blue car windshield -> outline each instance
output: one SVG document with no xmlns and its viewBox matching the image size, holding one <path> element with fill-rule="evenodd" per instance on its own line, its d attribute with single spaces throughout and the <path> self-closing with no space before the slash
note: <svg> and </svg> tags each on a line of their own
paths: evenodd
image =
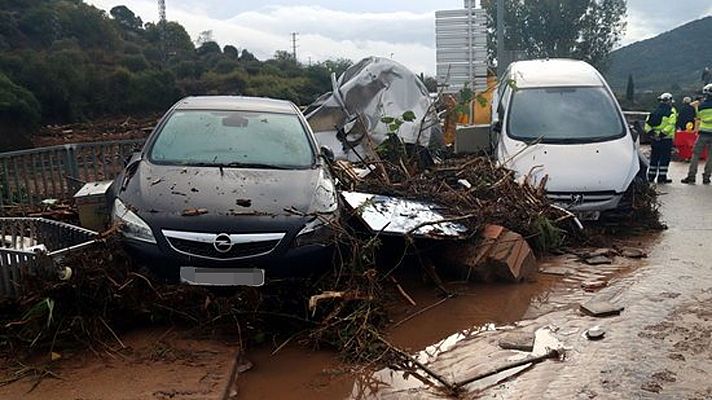
<svg viewBox="0 0 712 400">
<path fill-rule="evenodd" d="M 563 87 L 555 88 L 522 89 L 514 91 L 508 118 L 507 132 L 510 137 L 526 141 L 539 140 L 550 143 L 577 143 L 610 140 L 622 137 L 625 133 L 623 122 L 614 99 L 604 87 Z"/>
<path fill-rule="evenodd" d="M 177 165 L 222 166 L 270 168 L 287 168 L 298 169 L 312 167 L 315 159 L 314 152 L 306 130 L 297 115 L 259 112 L 235 111 L 180 110 L 172 113 L 160 131 L 150 151 L 149 159 L 158 164 Z"/>
</svg>

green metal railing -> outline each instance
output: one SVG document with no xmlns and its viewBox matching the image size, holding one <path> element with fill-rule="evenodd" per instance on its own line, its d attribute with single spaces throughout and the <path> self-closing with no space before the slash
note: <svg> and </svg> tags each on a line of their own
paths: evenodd
<svg viewBox="0 0 712 400">
<path fill-rule="evenodd" d="M 64 145 L 0 153 L 0 207 L 15 204 L 35 204 L 49 198 L 64 199 L 69 198 L 86 182 L 92 181 L 111 180 L 119 173 L 128 157 L 142 146 L 144 139 L 117 141 L 94 142 Z"/>
</svg>

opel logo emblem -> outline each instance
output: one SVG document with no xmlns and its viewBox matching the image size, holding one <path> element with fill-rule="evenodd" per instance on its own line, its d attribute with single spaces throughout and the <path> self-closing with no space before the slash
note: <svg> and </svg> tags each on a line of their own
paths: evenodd
<svg viewBox="0 0 712 400">
<path fill-rule="evenodd" d="M 233 244 L 232 240 L 228 234 L 223 233 L 216 236 L 214 240 L 213 245 L 217 252 L 221 253 L 225 253 L 229 252 L 232 248 Z"/>
</svg>

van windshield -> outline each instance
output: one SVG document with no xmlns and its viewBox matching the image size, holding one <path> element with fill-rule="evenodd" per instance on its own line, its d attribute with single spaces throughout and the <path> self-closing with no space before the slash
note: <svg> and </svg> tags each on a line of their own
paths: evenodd
<svg viewBox="0 0 712 400">
<path fill-rule="evenodd" d="M 616 105 L 606 89 L 602 87 L 563 87 L 559 88 L 517 89 L 513 94 L 508 120 L 508 135 L 514 139 L 529 141 L 540 139 L 545 143 L 575 143 L 603 141 L 622 137 L 626 133 Z"/>
<path fill-rule="evenodd" d="M 172 113 L 160 132 L 150 151 L 150 160 L 158 164 L 178 165 L 221 166 L 267 168 L 291 168 L 295 169 L 311 167 L 314 161 L 314 154 L 305 129 L 297 115 L 239 111 L 209 111 L 187 110 Z"/>
</svg>

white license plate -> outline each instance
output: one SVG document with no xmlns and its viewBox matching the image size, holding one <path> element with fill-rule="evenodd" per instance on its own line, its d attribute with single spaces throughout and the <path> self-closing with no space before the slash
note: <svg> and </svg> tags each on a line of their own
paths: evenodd
<svg viewBox="0 0 712 400">
<path fill-rule="evenodd" d="M 574 213 L 579 220 L 584 221 L 597 221 L 599 220 L 601 215 L 600 211 L 588 211 L 586 212 L 576 212 Z"/>
<path fill-rule="evenodd" d="M 265 271 L 261 269 L 233 269 L 211 268 L 181 267 L 180 272 L 181 282 L 191 285 L 206 286 L 244 286 L 259 287 L 264 285 L 265 281 Z"/>
</svg>

